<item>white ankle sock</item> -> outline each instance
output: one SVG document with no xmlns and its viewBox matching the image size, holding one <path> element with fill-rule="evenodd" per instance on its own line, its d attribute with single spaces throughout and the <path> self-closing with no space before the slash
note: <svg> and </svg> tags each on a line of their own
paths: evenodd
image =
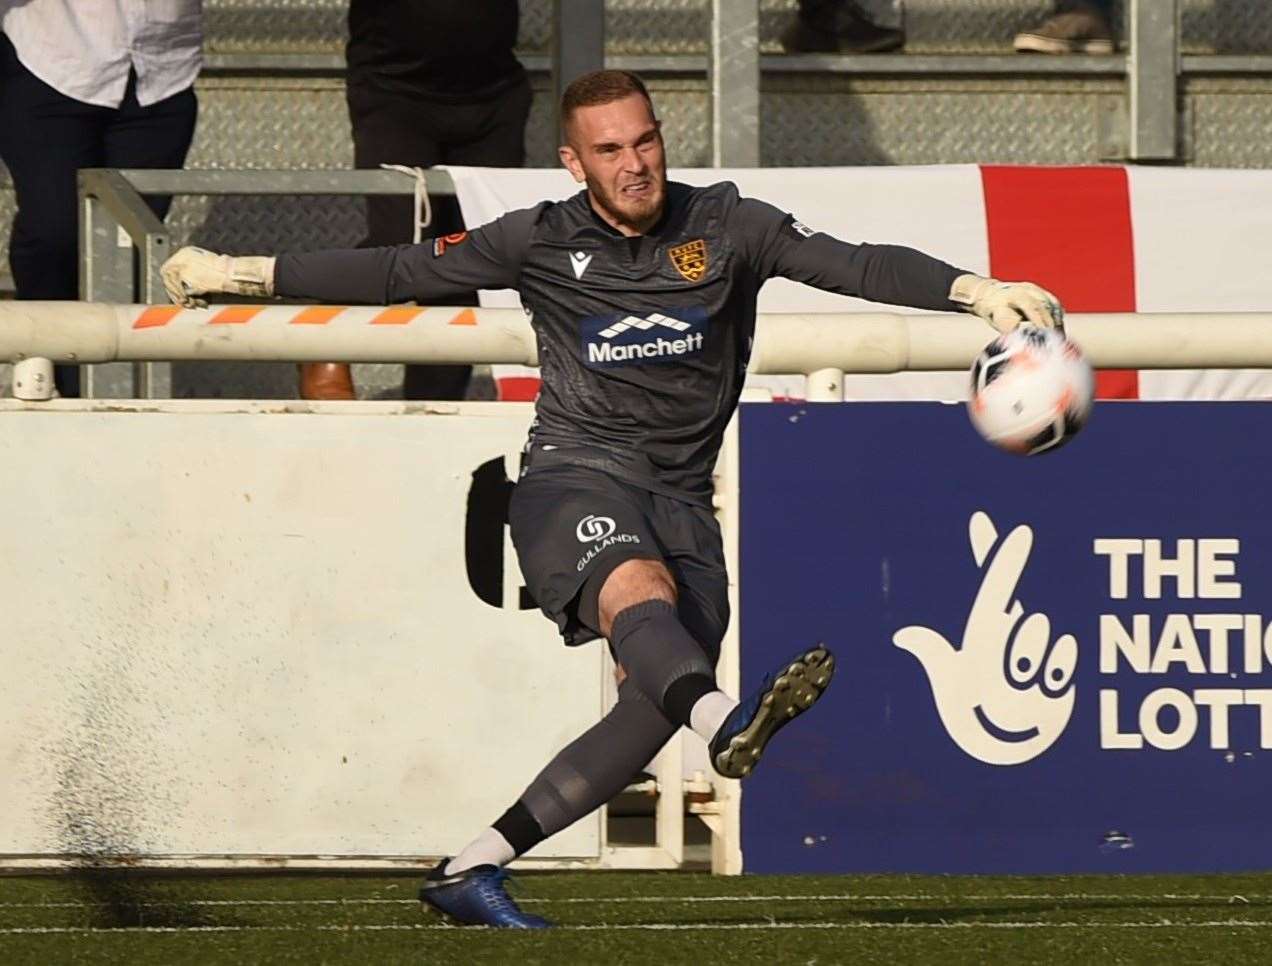
<svg viewBox="0 0 1272 966">
<path fill-rule="evenodd" d="M 713 738 L 730 712 L 740 703 L 722 691 L 717 690 L 702 696 L 696 701 L 690 711 L 690 727 L 698 735 L 708 742 Z"/>
<path fill-rule="evenodd" d="M 501 833 L 492 828 L 487 828 L 446 864 L 444 871 L 445 875 L 452 875 L 483 864 L 502 866 L 513 860 L 516 853 Z"/>
</svg>

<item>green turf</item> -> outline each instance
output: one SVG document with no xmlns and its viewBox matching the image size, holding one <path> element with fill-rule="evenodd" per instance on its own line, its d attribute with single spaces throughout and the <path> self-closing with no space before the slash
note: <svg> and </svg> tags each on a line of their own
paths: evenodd
<svg viewBox="0 0 1272 966">
<path fill-rule="evenodd" d="M 888 961 L 926 963 L 1186 962 L 1263 963 L 1272 955 L 1272 875 L 1002 878 L 889 876 L 764 876 L 729 878 L 673 873 L 527 873 L 517 878 L 514 891 L 524 906 L 566 928 L 543 934 L 446 927 L 415 902 L 415 876 L 187 875 L 81 873 L 0 878 L 0 963 L 465 963 L 568 964 L 849 963 Z"/>
</svg>

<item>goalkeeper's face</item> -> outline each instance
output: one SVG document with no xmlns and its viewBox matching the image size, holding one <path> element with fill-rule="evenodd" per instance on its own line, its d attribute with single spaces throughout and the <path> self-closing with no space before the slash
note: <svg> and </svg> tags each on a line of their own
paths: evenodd
<svg viewBox="0 0 1272 966">
<path fill-rule="evenodd" d="M 659 122 L 654 118 L 650 103 L 637 93 L 606 104 L 578 108 L 566 130 L 567 142 L 560 150 L 561 160 L 578 182 L 586 184 L 593 208 L 610 224 L 625 235 L 633 236 L 647 232 L 661 218 L 666 196 L 666 163 Z"/>
</svg>

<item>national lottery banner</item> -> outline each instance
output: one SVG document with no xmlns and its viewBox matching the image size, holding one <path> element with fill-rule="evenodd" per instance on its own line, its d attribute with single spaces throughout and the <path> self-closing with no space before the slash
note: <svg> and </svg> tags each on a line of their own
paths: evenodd
<svg viewBox="0 0 1272 966">
<path fill-rule="evenodd" d="M 975 435 L 961 406 L 920 403 L 827 405 L 745 404 L 741 413 L 741 663 L 746 691 L 772 663 L 818 640 L 839 656 L 836 682 L 808 718 L 778 737 L 764 767 L 742 787 L 743 860 L 747 872 L 1049 873 L 1272 869 L 1272 524 L 1267 509 L 1272 459 L 1263 443 L 1272 427 L 1272 410 L 1259 403 L 1117 403 L 1099 404 L 1088 427 L 1063 450 L 1025 459 L 993 450 Z"/>
</svg>

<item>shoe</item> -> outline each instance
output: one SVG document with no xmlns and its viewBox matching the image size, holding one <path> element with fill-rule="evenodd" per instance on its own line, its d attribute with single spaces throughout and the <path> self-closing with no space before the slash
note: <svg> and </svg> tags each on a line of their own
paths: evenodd
<svg viewBox="0 0 1272 966">
<path fill-rule="evenodd" d="M 871 53 L 892 51 L 901 48 L 905 42 L 905 32 L 900 28 L 881 26 L 873 22 L 855 0 L 828 0 L 819 4 L 809 4 L 803 15 L 798 15 L 780 36 L 780 42 L 787 53 Z"/>
<path fill-rule="evenodd" d="M 447 918 L 461 925 L 481 925 L 499 928 L 548 928 L 552 924 L 543 918 L 523 912 L 507 892 L 503 884 L 509 877 L 508 871 L 493 865 L 480 865 L 449 876 L 444 871 L 449 859 L 443 859 L 441 863 L 431 871 L 420 888 L 419 896 L 421 901 Z"/>
<path fill-rule="evenodd" d="M 300 398 L 304 400 L 353 400 L 357 398 L 352 379 L 350 365 L 342 363 L 304 363 L 299 365 L 300 375 Z"/>
<path fill-rule="evenodd" d="M 795 656 L 763 679 L 759 687 L 736 707 L 725 720 L 710 743 L 709 750 L 712 765 L 719 774 L 728 778 L 743 778 L 751 772 L 771 738 L 786 724 L 813 706 L 827 688 L 834 672 L 834 656 L 824 647 L 819 645 Z"/>
<path fill-rule="evenodd" d="M 1081 6 L 1075 9 L 1053 15 L 1035 30 L 1017 34 L 1014 40 L 1014 49 L 1018 52 L 1030 52 L 1056 54 L 1081 53 L 1085 54 L 1106 55 L 1114 53 L 1115 47 L 1111 26 L 1104 15 L 1093 7 Z"/>
</svg>

